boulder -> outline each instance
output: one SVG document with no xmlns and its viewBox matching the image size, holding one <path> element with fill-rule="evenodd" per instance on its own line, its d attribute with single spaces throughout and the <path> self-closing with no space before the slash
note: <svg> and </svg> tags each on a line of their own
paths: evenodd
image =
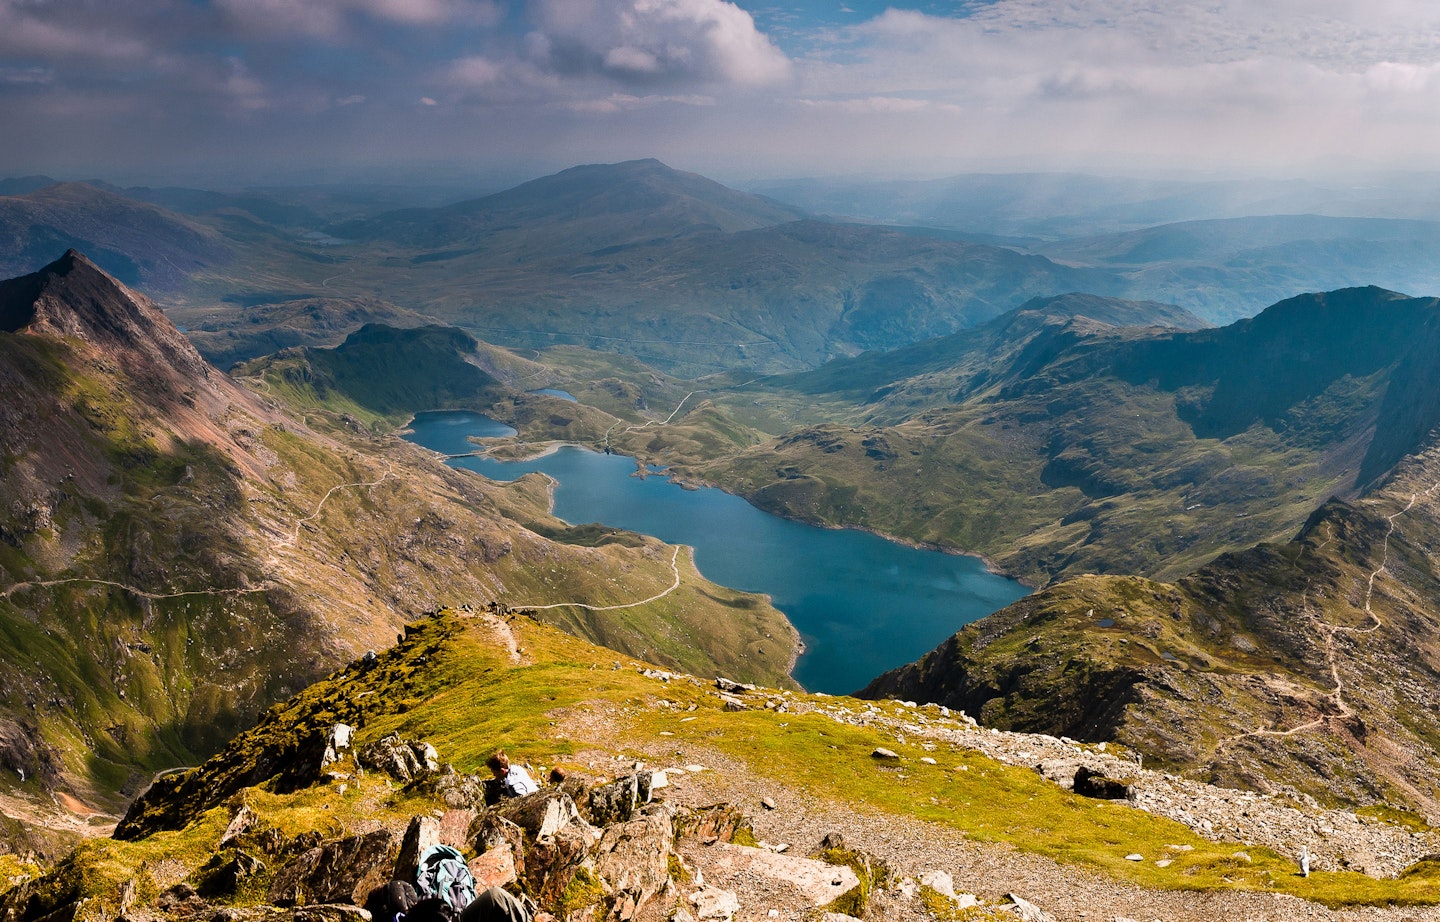
<svg viewBox="0 0 1440 922">
<path fill-rule="evenodd" d="M 468 832 L 477 814 L 473 808 L 453 808 L 445 811 L 439 819 L 438 839 L 440 844 L 447 845 L 462 851 L 467 847 L 469 840 Z"/>
<path fill-rule="evenodd" d="M 956 899 L 953 877 L 948 872 L 941 870 L 934 870 L 923 873 L 919 880 L 920 884 L 929 888 L 952 900 Z"/>
<path fill-rule="evenodd" d="M 540 841 L 554 836 L 562 829 L 572 827 L 587 841 L 587 845 L 598 837 L 596 830 L 582 818 L 573 800 L 561 790 L 554 788 L 545 788 L 526 796 L 505 801 L 493 808 L 493 814 L 509 821 L 522 828 L 531 840 Z"/>
<path fill-rule="evenodd" d="M 471 849 L 483 857 L 493 850 L 500 849 L 508 852 L 517 878 L 525 875 L 525 838 L 524 831 L 512 822 L 493 814 L 483 814 L 472 823 L 468 832 Z M 504 859 L 497 857 L 489 860 L 496 863 Z"/>
<path fill-rule="evenodd" d="M 731 922 L 740 908 L 737 895 L 732 891 L 719 888 L 708 887 L 691 894 L 690 901 L 695 908 L 694 916 L 698 922 Z"/>
<path fill-rule="evenodd" d="M 533 841 L 527 848 L 524 861 L 526 890 L 543 906 L 556 905 L 566 902 L 571 910 L 596 905 L 607 893 L 603 880 L 597 879 L 587 866 L 590 848 L 595 842 L 593 829 L 582 821 L 563 825 L 552 835 Z M 589 898 L 577 896 L 585 893 Z"/>
<path fill-rule="evenodd" d="M 477 891 L 493 886 L 502 887 L 519 879 L 519 865 L 517 865 L 515 849 L 507 842 L 502 842 L 469 861 L 468 866 L 476 884 Z"/>
<path fill-rule="evenodd" d="M 718 842 L 731 842 L 739 829 L 749 829 L 749 824 L 739 809 L 729 804 L 722 803 L 677 813 L 674 819 L 676 839 L 688 838 L 707 844 Z"/>
<path fill-rule="evenodd" d="M 630 919 L 669 883 L 669 858 L 674 832 L 671 814 L 667 808 L 657 808 L 628 822 L 606 827 L 592 852 L 595 870 L 608 885 L 615 902 L 616 916 L 624 921 Z"/>
<path fill-rule="evenodd" d="M 429 848 L 440 843 L 440 822 L 435 816 L 413 816 L 404 835 L 394 867 L 392 879 L 414 882 L 417 878 L 420 856 Z"/>
<path fill-rule="evenodd" d="M 225 849 L 235 844 L 240 837 L 244 835 L 257 825 L 259 818 L 255 812 L 245 804 L 241 804 L 233 814 L 230 822 L 217 845 L 217 849 Z"/>
<path fill-rule="evenodd" d="M 356 757 L 362 766 L 385 772 L 397 780 L 406 783 L 439 770 L 438 754 L 431 744 L 420 741 L 404 741 L 396 734 L 392 734 L 361 749 Z"/>
<path fill-rule="evenodd" d="M 848 866 L 831 864 L 815 859 L 774 853 L 767 849 L 729 844 L 717 844 L 713 852 L 707 853 L 708 867 L 730 879 L 764 879 L 794 890 L 812 907 L 825 906 L 861 884 L 857 874 Z"/>
<path fill-rule="evenodd" d="M 203 888 L 206 895 L 231 894 L 235 893 L 243 882 L 264 872 L 266 866 L 264 862 L 246 852 L 237 850 L 232 857 L 217 868 L 206 877 Z"/>
<path fill-rule="evenodd" d="M 1035 770 L 1040 776 L 1064 789 L 1073 790 L 1076 775 L 1081 766 L 1079 761 L 1071 759 L 1048 759 L 1036 764 Z"/>
<path fill-rule="evenodd" d="M 590 791 L 587 803 L 589 821 L 598 826 L 605 826 L 630 820 L 640 799 L 638 774 L 632 774 L 603 785 L 597 786 Z"/>
<path fill-rule="evenodd" d="M 1127 780 L 1110 778 L 1086 766 L 1081 766 L 1074 775 L 1073 788 L 1075 793 L 1092 798 L 1117 800 L 1130 798 L 1134 792 L 1131 782 Z"/>
<path fill-rule="evenodd" d="M 436 795 L 450 809 L 483 809 L 487 803 L 498 802 L 498 786 L 496 797 L 487 800 L 487 783 L 491 783 L 477 775 L 460 774 L 448 763 L 441 766 L 436 773 L 421 776 L 417 786 L 420 790 Z"/>
<path fill-rule="evenodd" d="M 325 903 L 361 904 L 372 890 L 391 879 L 399 844 L 395 835 L 387 830 L 346 838 L 311 848 L 279 869 L 272 881 L 267 897 L 270 903 L 289 906 Z"/>
<path fill-rule="evenodd" d="M 343 723 L 334 724 L 327 734 L 325 747 L 321 757 L 320 768 L 322 772 L 330 765 L 341 760 L 350 749 L 353 732 L 353 728 Z"/>
<path fill-rule="evenodd" d="M 1005 898 L 1009 902 L 996 907 L 1001 910 L 1011 912 L 1024 922 L 1053 922 L 1053 918 L 1037 906 L 1013 893 L 1008 893 Z"/>
</svg>

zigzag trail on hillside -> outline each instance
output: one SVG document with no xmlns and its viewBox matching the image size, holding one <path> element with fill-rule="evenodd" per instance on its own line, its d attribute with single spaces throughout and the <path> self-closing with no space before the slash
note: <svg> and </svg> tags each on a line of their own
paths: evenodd
<svg viewBox="0 0 1440 922">
<path fill-rule="evenodd" d="M 1287 729 L 1259 728 L 1223 738 L 1216 743 L 1214 751 L 1215 755 L 1232 743 L 1245 739 L 1264 737 L 1288 737 L 1311 730 L 1329 726 L 1331 721 L 1349 719 L 1356 713 L 1344 698 L 1345 683 L 1339 672 L 1335 647 L 1336 637 L 1343 633 L 1355 636 L 1371 634 L 1383 627 L 1383 621 L 1371 606 L 1376 579 L 1388 564 L 1390 538 L 1397 528 L 1396 520 L 1410 511 L 1421 495 L 1428 496 L 1440 487 L 1439 481 L 1423 492 L 1412 493 L 1405 507 L 1387 517 L 1388 527 L 1382 543 L 1381 563 L 1368 576 L 1363 612 L 1373 621 L 1368 627 L 1360 628 L 1332 625 L 1321 619 L 1320 612 L 1309 602 L 1309 584 L 1302 596 L 1302 609 L 1318 632 L 1325 636 L 1325 654 L 1334 686 L 1328 696 L 1337 713 L 1321 715 L 1307 722 Z M 1316 551 L 1322 551 L 1333 539 L 1333 529 Z"/>
<path fill-rule="evenodd" d="M 248 588 L 214 588 L 165 593 L 155 593 L 126 584 L 109 580 L 94 578 L 77 577 L 53 580 L 35 581 L 14 583 L 0 592 L 0 597 L 7 598 L 19 591 L 30 588 L 48 588 L 70 584 L 80 584 L 101 585 L 116 588 L 138 597 L 153 601 L 191 596 L 236 595 L 267 592 L 272 587 L 267 586 Z"/>
<path fill-rule="evenodd" d="M 639 426 L 628 426 L 620 430 L 624 432 L 640 431 L 653 426 L 661 426 L 668 425 L 680 411 L 683 406 L 692 396 L 701 391 L 691 391 L 682 398 L 669 416 L 663 421 L 651 420 Z M 604 448 L 608 451 L 610 447 L 610 434 L 624 421 L 619 420 L 606 430 L 603 439 Z"/>
<path fill-rule="evenodd" d="M 192 596 L 235 595 L 266 592 L 274 587 L 270 585 L 248 588 L 220 588 L 216 587 L 167 593 L 157 593 L 116 581 L 97 578 L 75 577 L 62 579 L 18 582 L 0 590 L 0 598 L 10 598 L 14 593 L 31 588 L 50 588 L 63 585 L 80 584 L 107 586 L 121 590 L 140 598 L 154 601 Z M 300 530 L 308 523 L 319 517 L 326 502 L 339 490 L 360 487 L 373 487 L 395 476 L 392 465 L 387 462 L 388 470 L 376 481 L 339 484 L 330 488 L 317 504 L 313 513 L 297 520 L 290 537 L 286 544 L 292 546 L 298 542 Z"/>
</svg>

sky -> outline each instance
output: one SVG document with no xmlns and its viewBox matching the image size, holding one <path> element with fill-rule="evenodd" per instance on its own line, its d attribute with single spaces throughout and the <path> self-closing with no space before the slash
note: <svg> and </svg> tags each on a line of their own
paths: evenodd
<svg viewBox="0 0 1440 922">
<path fill-rule="evenodd" d="M 651 157 L 724 179 L 841 175 L 938 176 L 964 172 L 1239 173 L 1298 176 L 1345 170 L 1435 169 L 1440 151 L 1440 4 L 1432 0 L 906 0 L 890 4 L 868 0 L 49 0 L 0 0 L 0 177 L 37 173 L 157 184 L 537 175 L 574 164 Z"/>
</svg>

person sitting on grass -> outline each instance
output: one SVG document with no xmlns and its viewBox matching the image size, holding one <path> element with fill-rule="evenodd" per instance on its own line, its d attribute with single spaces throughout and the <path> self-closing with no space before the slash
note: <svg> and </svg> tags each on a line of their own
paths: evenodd
<svg viewBox="0 0 1440 922">
<path fill-rule="evenodd" d="M 538 785 L 524 768 L 518 765 L 512 765 L 504 750 L 495 752 L 486 763 L 495 779 L 499 784 L 501 796 L 507 798 L 528 795 L 538 790 Z"/>
</svg>

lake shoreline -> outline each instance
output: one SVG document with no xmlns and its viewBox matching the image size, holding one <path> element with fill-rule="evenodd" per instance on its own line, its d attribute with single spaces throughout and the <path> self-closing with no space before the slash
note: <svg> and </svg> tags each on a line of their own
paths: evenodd
<svg viewBox="0 0 1440 922">
<path fill-rule="evenodd" d="M 643 478 L 665 476 L 668 482 L 686 490 L 715 489 L 744 500 L 757 510 L 784 520 L 825 530 L 862 532 L 902 546 L 975 559 L 981 562 L 989 573 L 1014 581 L 1032 590 L 1040 589 L 1022 577 L 1008 572 L 991 558 L 980 552 L 890 534 L 869 526 L 850 524 L 837 524 L 806 519 L 767 509 L 753 502 L 749 495 L 727 489 L 724 485 L 703 479 L 677 475 L 647 469 L 647 462 L 635 456 L 611 451 L 614 456 L 630 458 L 635 461 L 637 470 L 631 475 Z M 470 441 L 478 447 L 473 455 L 501 462 L 525 462 L 547 457 L 568 446 L 598 454 L 602 453 L 587 445 L 571 441 L 557 440 L 527 444 L 538 446 L 538 450 L 509 457 L 493 455 L 482 443 L 486 441 L 513 439 L 512 435 L 492 437 L 471 437 Z"/>
<path fill-rule="evenodd" d="M 872 528 L 815 523 L 771 512 L 720 486 L 685 477 L 644 458 L 617 451 L 607 454 L 587 444 L 561 439 L 517 443 L 511 428 L 476 410 L 421 415 L 407 427 L 406 438 L 438 453 L 452 465 L 504 483 L 536 472 L 547 478 L 551 513 L 568 523 L 594 523 L 691 548 L 698 573 L 709 582 L 765 599 L 767 608 L 780 616 L 769 630 L 786 625 L 788 659 L 776 662 L 797 685 L 820 692 L 848 695 L 886 671 L 914 662 L 961 628 L 1028 595 L 1033 588 L 994 569 L 983 555 L 891 536 Z"/>
</svg>

